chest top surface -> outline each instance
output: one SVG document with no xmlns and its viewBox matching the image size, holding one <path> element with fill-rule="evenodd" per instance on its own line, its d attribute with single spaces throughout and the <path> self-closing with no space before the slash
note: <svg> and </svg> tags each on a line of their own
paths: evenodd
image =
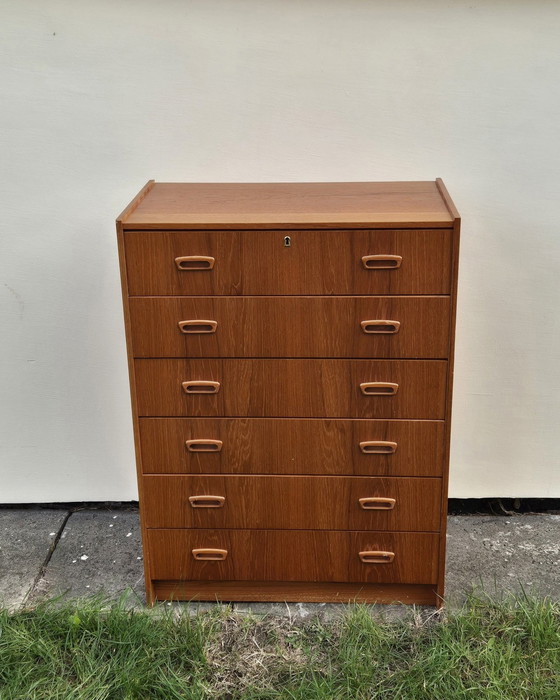
<svg viewBox="0 0 560 700">
<path fill-rule="evenodd" d="M 151 229 L 328 228 L 449 228 L 459 216 L 442 182 L 438 181 L 391 182 L 299 183 L 158 183 L 150 181 L 117 219 L 123 229 Z"/>
</svg>

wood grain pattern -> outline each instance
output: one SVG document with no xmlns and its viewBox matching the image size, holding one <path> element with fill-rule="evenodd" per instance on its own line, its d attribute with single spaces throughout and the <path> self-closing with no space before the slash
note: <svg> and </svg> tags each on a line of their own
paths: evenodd
<svg viewBox="0 0 560 700">
<path fill-rule="evenodd" d="M 130 388 L 130 395 L 132 411 L 132 420 L 139 495 L 140 502 L 143 502 L 143 486 L 139 478 L 142 471 L 142 457 L 139 433 L 139 422 L 137 408 L 137 402 L 133 360 L 131 348 L 131 328 L 128 289 L 128 284 L 125 246 L 121 220 L 117 220 L 116 224 L 122 297 L 124 321 L 127 344 L 127 358 Z M 154 591 L 149 573 L 149 560 L 150 554 L 149 549 L 146 545 L 146 530 L 142 509 L 140 515 L 140 524 L 144 549 L 143 563 L 147 604 L 152 604 L 154 600 Z M 134 207 L 136 202 L 150 190 L 154 181 L 149 181 L 129 207 Z"/>
<path fill-rule="evenodd" d="M 361 603 L 435 605 L 439 602 L 434 585 L 396 584 L 316 583 L 302 582 L 238 581 L 203 582 L 196 581 L 152 581 L 156 600 L 239 602 L 247 601 L 278 602 Z"/>
<path fill-rule="evenodd" d="M 395 599 L 441 605 L 444 588 L 445 535 L 460 217 L 442 181 L 417 183 L 182 184 L 149 182 L 117 220 L 140 496 L 147 597 L 240 600 L 351 600 L 390 602 Z M 185 395 L 182 382 L 219 382 L 217 394 Z M 213 321 L 205 338 L 177 325 L 184 320 Z M 396 386 L 396 396 L 361 395 L 360 386 Z M 382 498 L 395 507 L 385 511 L 364 511 L 359 503 Z M 380 335 L 382 324 L 366 324 L 369 336 L 362 332 L 361 321 L 394 321 L 392 337 Z M 201 453 L 187 449 L 201 439 L 217 448 Z M 368 454 L 359 445 L 389 445 L 382 454 Z M 191 493 L 212 488 L 220 493 Z"/>
<path fill-rule="evenodd" d="M 449 475 L 452 405 L 453 399 L 454 353 L 455 344 L 458 278 L 460 239 L 460 229 L 461 223 L 458 211 L 449 194 L 442 180 L 438 178 L 436 182 L 439 191 L 453 219 L 453 234 L 450 267 L 452 275 L 451 304 L 451 312 L 449 322 L 450 352 L 448 366 L 448 376 L 447 380 L 448 388 L 446 396 L 446 412 L 445 463 L 443 478 L 440 530 L 441 534 L 439 556 L 441 564 L 439 568 L 437 591 L 439 608 L 443 605 L 445 590 L 445 567 L 447 520 L 447 499 Z"/>
<path fill-rule="evenodd" d="M 454 234 L 458 234 L 459 232 L 457 225 L 460 220 L 460 215 L 442 179 L 440 178 L 436 178 L 436 187 L 449 213 L 453 223 Z M 457 273 L 457 267 L 453 272 Z M 453 237 L 457 239 L 457 236 Z"/>
<path fill-rule="evenodd" d="M 436 226 L 449 226 L 451 218 L 434 181 L 427 182 L 343 183 L 155 183 L 149 196 L 143 199 L 123 220 L 123 228 L 187 228 L 191 227 L 228 228 L 241 225 L 278 228 L 303 225 L 324 228 L 357 225 L 385 226 L 389 225 L 418 226 L 424 224 Z"/>
<path fill-rule="evenodd" d="M 200 475 L 196 476 L 144 476 L 144 512 L 147 528 L 211 528 L 323 530 L 361 530 L 434 531 L 439 530 L 441 490 L 441 479 L 413 478 L 296 476 L 233 476 Z M 389 510 L 363 510 L 358 499 L 372 497 L 395 499 L 394 507 Z M 220 507 L 192 507 L 188 498 L 202 495 L 225 498 Z"/>
<path fill-rule="evenodd" d="M 132 324 L 132 350 L 135 357 L 278 357 L 385 358 L 447 358 L 449 342 L 448 331 L 449 297 L 407 296 L 400 297 L 137 297 L 130 300 Z M 366 334 L 360 324 L 366 320 L 391 320 L 400 325 L 395 333 Z M 181 332 L 180 326 L 186 321 L 192 322 L 186 329 L 190 330 L 198 319 L 201 330 L 212 329 L 206 333 Z"/>
<path fill-rule="evenodd" d="M 156 600 L 176 600 L 226 602 L 248 602 L 258 600 L 262 602 L 309 603 L 367 603 L 417 605 L 435 605 L 439 602 L 434 585 L 424 585 L 388 583 L 317 583 L 282 581 L 203 581 L 152 581 Z"/>
<path fill-rule="evenodd" d="M 231 418 L 141 418 L 139 422 L 140 441 L 144 473 L 289 474 L 420 476 L 442 476 L 445 423 L 439 421 L 407 421 L 291 419 Z M 396 442 L 397 448 L 394 454 L 363 454 L 359 446 L 360 442 L 373 440 Z M 197 439 L 219 440 L 222 444 L 219 452 L 193 453 L 186 450 L 186 441 Z"/>
<path fill-rule="evenodd" d="M 139 416 L 172 416 L 335 417 L 434 419 L 444 418 L 447 362 L 438 360 L 384 360 L 220 359 L 188 360 L 166 359 L 135 359 L 138 406 Z M 360 383 L 371 381 L 392 382 L 400 385 L 396 396 L 364 396 L 360 390 Z M 185 395 L 181 383 L 192 380 L 220 382 L 220 392 L 210 395 Z"/>
<path fill-rule="evenodd" d="M 437 579 L 439 535 L 431 533 L 355 532 L 329 531 L 148 529 L 147 538 L 152 555 L 151 574 L 153 580 L 198 580 L 202 581 L 235 580 L 289 581 L 397 583 L 433 584 Z M 363 564 L 359 558 L 359 551 L 376 550 L 395 552 L 394 562 L 384 564 Z M 228 550 L 226 560 L 208 562 L 196 561 L 191 554 L 193 548 L 212 548 Z"/>
<path fill-rule="evenodd" d="M 284 247 L 284 231 L 132 231 L 125 234 L 130 295 L 300 295 L 365 294 L 449 294 L 451 280 L 449 266 L 452 238 L 450 229 L 437 230 L 350 230 L 320 231 L 306 230 L 290 231 L 291 247 Z M 365 269 L 361 257 L 376 254 L 390 254 L 402 256 L 402 262 L 398 269 Z M 209 256 L 216 260 L 211 270 L 179 271 L 174 259 L 188 255 Z"/>
</svg>

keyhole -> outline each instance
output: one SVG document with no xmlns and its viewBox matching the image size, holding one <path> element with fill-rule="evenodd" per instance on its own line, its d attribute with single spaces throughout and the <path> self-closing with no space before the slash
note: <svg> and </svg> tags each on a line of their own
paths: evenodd
<svg viewBox="0 0 560 700">
<path fill-rule="evenodd" d="M 284 246 L 286 247 L 290 247 L 291 245 L 291 237 L 289 236 L 285 236 L 284 239 Z"/>
</svg>

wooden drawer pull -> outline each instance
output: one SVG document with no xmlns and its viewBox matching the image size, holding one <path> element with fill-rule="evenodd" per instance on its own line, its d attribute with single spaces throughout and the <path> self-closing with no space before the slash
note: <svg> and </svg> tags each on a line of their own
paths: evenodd
<svg viewBox="0 0 560 700">
<path fill-rule="evenodd" d="M 392 510 L 395 506 L 396 500 L 392 498 L 380 497 L 366 497 L 359 499 L 359 503 L 362 509 L 367 510 Z"/>
<path fill-rule="evenodd" d="M 364 267 L 369 270 L 384 269 L 396 269 L 400 267 L 402 262 L 402 257 L 398 255 L 389 255 L 385 254 L 383 255 L 370 255 L 362 257 L 362 263 Z"/>
<path fill-rule="evenodd" d="M 194 380 L 190 381 L 182 382 L 182 387 L 185 393 L 190 394 L 217 394 L 220 388 L 220 383 L 215 381 L 202 381 Z"/>
<path fill-rule="evenodd" d="M 211 270 L 213 269 L 215 262 L 214 257 L 208 256 L 183 256 L 175 258 L 176 267 L 181 271 L 188 271 Z"/>
<path fill-rule="evenodd" d="M 360 323 L 361 327 L 364 333 L 369 334 L 395 334 L 399 331 L 400 325 L 400 321 L 386 320 L 367 320 Z"/>
<path fill-rule="evenodd" d="M 178 326 L 181 332 L 185 334 L 208 334 L 215 333 L 217 328 L 217 322 L 212 320 L 186 320 L 178 322 Z"/>
<path fill-rule="evenodd" d="M 395 454 L 397 447 L 397 443 L 388 441 L 361 441 L 359 445 L 361 452 L 365 454 L 375 454 L 386 455 Z"/>
<path fill-rule="evenodd" d="M 360 384 L 360 389 L 363 395 L 370 396 L 392 396 L 397 393 L 399 385 L 395 383 L 385 382 L 365 382 Z"/>
<path fill-rule="evenodd" d="M 222 451 L 223 442 L 221 440 L 207 439 L 192 439 L 185 442 L 186 447 L 189 452 L 202 452 L 209 453 Z"/>
<path fill-rule="evenodd" d="M 192 549 L 192 554 L 195 560 L 200 561 L 222 561 L 226 559 L 228 551 L 223 549 L 203 548 Z"/>
<path fill-rule="evenodd" d="M 205 495 L 199 495 L 197 496 L 190 496 L 188 500 L 189 500 L 191 507 L 196 508 L 222 508 L 225 503 L 225 497 L 221 496 Z"/>
<path fill-rule="evenodd" d="M 394 559 L 395 556 L 393 552 L 379 551 L 363 551 L 359 553 L 359 557 L 362 562 L 366 564 L 384 564 L 391 563 Z"/>
</svg>

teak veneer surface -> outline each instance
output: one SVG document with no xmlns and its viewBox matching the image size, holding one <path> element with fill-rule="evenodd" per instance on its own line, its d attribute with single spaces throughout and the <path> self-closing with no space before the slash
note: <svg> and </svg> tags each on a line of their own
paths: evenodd
<svg viewBox="0 0 560 700">
<path fill-rule="evenodd" d="M 307 417 L 444 419 L 445 408 L 447 362 L 441 360 L 233 359 L 136 359 L 135 364 L 138 416 L 200 416 Z M 359 385 L 367 382 L 398 383 L 397 395 L 364 396 Z M 182 384 L 189 381 L 219 382 L 220 388 L 216 394 L 185 394 Z"/>
<path fill-rule="evenodd" d="M 283 601 L 287 602 L 362 603 L 436 605 L 441 602 L 437 594 L 435 585 L 393 584 L 329 583 L 248 581 L 157 581 L 153 582 L 154 596 L 156 600 L 241 602 L 258 600 L 264 602 Z"/>
<path fill-rule="evenodd" d="M 119 219 L 124 229 L 175 228 L 203 227 L 214 228 L 233 228 L 241 226 L 252 226 L 277 228 L 306 225 L 312 227 L 336 227 L 367 224 L 371 226 L 408 225 L 415 227 L 425 223 L 434 226 L 449 227 L 454 220 L 435 181 L 423 182 L 281 183 L 152 183 L 145 195 L 132 210 L 125 210 Z"/>
<path fill-rule="evenodd" d="M 460 217 L 441 179 L 430 182 L 334 183 L 147 183 L 117 220 L 117 227 L 136 450 L 147 599 L 343 601 L 442 604 L 444 590 L 446 516 Z M 364 503 L 394 505 L 386 510 L 363 510 Z M 363 395 L 380 387 L 386 395 Z"/>
<path fill-rule="evenodd" d="M 129 231 L 124 234 L 130 295 L 263 295 L 400 294 L 450 294 L 452 229 L 404 230 L 367 230 L 222 231 Z M 399 268 L 366 270 L 361 258 L 370 255 L 397 255 L 403 258 Z M 175 258 L 194 255 L 214 257 L 214 267 L 207 270 L 178 270 Z M 284 245 L 285 234 L 290 236 L 290 247 Z"/>
<path fill-rule="evenodd" d="M 150 528 L 229 528 L 252 529 L 358 530 L 433 531 L 439 530 L 439 512 L 441 496 L 441 479 L 415 478 L 288 476 L 231 476 L 200 475 L 196 476 L 144 476 L 144 514 L 146 526 Z M 387 498 L 395 500 L 393 509 L 364 510 L 358 500 L 365 498 Z M 189 499 L 203 496 L 221 497 L 225 499 L 221 507 L 192 507 Z"/>
<path fill-rule="evenodd" d="M 450 307 L 449 297 L 407 296 L 399 297 L 139 297 L 130 299 L 132 327 L 132 351 L 135 357 L 275 357 L 300 358 L 310 357 L 351 358 L 447 358 L 449 350 L 448 330 Z M 178 323 L 186 320 L 212 320 L 218 323 L 213 333 L 182 333 Z M 368 321 L 391 320 L 399 324 L 395 333 L 365 333 L 360 323 Z"/>
<path fill-rule="evenodd" d="M 314 530 L 227 530 L 147 529 L 146 534 L 150 549 L 153 578 L 157 580 L 196 580 L 204 581 L 237 580 L 397 583 L 430 584 L 437 580 L 439 535 L 435 533 L 354 532 Z M 226 550 L 228 556 L 222 561 L 196 561 L 192 554 L 192 549 L 211 548 Z M 394 561 L 382 564 L 364 564 L 359 557 L 361 551 L 394 552 Z"/>
<path fill-rule="evenodd" d="M 443 467 L 445 425 L 443 421 L 407 421 L 303 419 L 259 418 L 140 418 L 139 426 L 143 473 L 272 474 L 370 475 L 405 476 L 441 476 Z M 186 446 L 186 441 L 195 439 L 218 440 L 222 442 L 221 451 L 212 453 L 189 452 Z M 360 447 L 360 442 L 377 441 L 395 443 L 397 448 L 393 454 L 364 454 Z"/>
</svg>

